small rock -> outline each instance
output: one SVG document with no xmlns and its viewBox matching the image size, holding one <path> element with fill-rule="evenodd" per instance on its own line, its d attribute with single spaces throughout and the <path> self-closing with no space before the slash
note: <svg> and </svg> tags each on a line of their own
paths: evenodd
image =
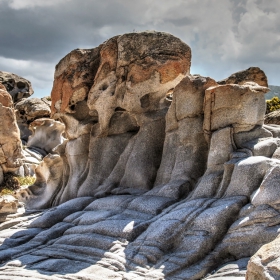
<svg viewBox="0 0 280 280">
<path fill-rule="evenodd" d="M 2 83 L 11 96 L 14 102 L 15 103 L 19 101 L 23 98 L 26 98 L 31 96 L 34 92 L 32 88 L 31 82 L 15 74 L 7 72 L 1 71 L 0 72 L 0 83 Z"/>
</svg>

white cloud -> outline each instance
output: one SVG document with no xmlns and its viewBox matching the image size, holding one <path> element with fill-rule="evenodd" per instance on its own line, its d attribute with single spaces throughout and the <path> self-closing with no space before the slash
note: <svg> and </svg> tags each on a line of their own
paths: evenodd
<svg viewBox="0 0 280 280">
<path fill-rule="evenodd" d="M 55 6 L 55 5 L 71 1 L 69 0 L 11 0 L 8 2 L 10 7 L 17 10 L 21 9 L 25 9 L 39 7 L 44 7 Z"/>
<path fill-rule="evenodd" d="M 30 77 L 38 87 L 43 85 L 49 80 L 48 89 L 52 86 L 53 73 L 55 66 L 50 61 L 58 62 L 61 58 L 74 48 L 92 48 L 113 36 L 134 31 L 155 30 L 168 32 L 180 38 L 192 47 L 192 73 L 196 72 L 220 80 L 235 72 L 253 66 L 257 66 L 263 69 L 274 84 L 280 84 L 278 69 L 280 58 L 280 0 L 172 0 L 143 0 L 139 1 L 123 0 L 84 0 L 80 1 L 74 0 L 43 0 L 0 0 L 2 15 L 0 10 L 0 53 L 3 57 L 25 59 L 19 61 L 16 68 L 16 60 L 7 62 L 5 67 L 10 67 L 8 71 L 14 72 L 24 77 Z M 2 57 L 0 59 L 0 67 L 4 66 Z M 24 13 L 19 9 L 25 9 Z M 35 62 L 40 60 L 44 63 Z"/>
<path fill-rule="evenodd" d="M 50 94 L 55 66 L 53 63 L 49 63 L 45 62 L 44 63 L 30 60 L 29 61 L 25 60 L 20 60 L 5 58 L 0 56 L 0 70 L 3 71 L 14 73 L 30 81 L 34 90 L 34 96 L 40 96 L 42 97 Z"/>
</svg>

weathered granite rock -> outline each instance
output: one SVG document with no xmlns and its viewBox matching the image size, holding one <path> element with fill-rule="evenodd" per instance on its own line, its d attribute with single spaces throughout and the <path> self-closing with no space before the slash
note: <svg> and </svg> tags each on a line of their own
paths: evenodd
<svg viewBox="0 0 280 280">
<path fill-rule="evenodd" d="M 52 153 L 54 148 L 63 143 L 65 139 L 62 135 L 64 133 L 65 127 L 64 123 L 47 118 L 40 118 L 32 122 L 29 126 L 33 134 L 30 136 L 26 145 L 30 150 L 38 151 L 41 155 L 45 156 L 50 153 Z"/>
<path fill-rule="evenodd" d="M 208 88 L 205 93 L 204 106 L 204 120 L 203 127 L 205 134 L 210 146 L 207 162 L 207 169 L 193 193 L 193 198 L 218 195 L 218 197 L 222 197 L 227 189 L 233 195 L 237 194 L 250 195 L 251 188 L 248 192 L 236 192 L 231 190 L 236 189 L 234 180 L 231 181 L 232 174 L 236 171 L 243 158 L 253 155 L 264 135 L 265 138 L 272 138 L 272 134 L 268 131 L 262 130 L 263 118 L 265 111 L 265 100 L 264 95 L 267 91 L 267 88 L 261 87 L 254 83 L 247 83 L 243 85 L 220 85 Z M 249 157 L 246 169 L 242 164 L 242 172 L 248 168 L 250 171 L 244 173 L 244 177 L 252 179 L 249 174 L 251 171 L 251 160 Z M 267 159 L 260 159 L 261 163 Z M 256 170 L 262 171 L 261 167 Z M 246 181 L 242 181 L 246 186 Z"/>
<path fill-rule="evenodd" d="M 274 111 L 269 113 L 265 115 L 264 122 L 266 124 L 272 124 L 279 125 L 280 123 L 280 110 L 276 110 Z"/>
<path fill-rule="evenodd" d="M 259 249 L 251 258 L 248 264 L 248 268 L 246 275 L 246 280 L 265 280 L 280 279 L 280 253 L 279 255 L 280 247 L 280 239 L 279 237 L 267 244 L 266 244 Z"/>
<path fill-rule="evenodd" d="M 27 170 L 24 175 L 33 175 L 35 172 L 36 178 L 35 183 L 31 186 L 26 187 L 21 189 L 17 191 L 16 196 L 20 201 L 25 203 L 26 208 L 44 209 L 51 207 L 51 201 L 55 200 L 56 195 L 61 187 L 65 183 L 62 176 L 66 173 L 61 172 L 62 169 L 64 171 L 63 161 L 61 157 L 57 155 L 53 154 L 48 154 L 38 163 L 33 163 L 34 167 L 30 166 L 30 162 L 28 165 L 33 172 Z"/>
<path fill-rule="evenodd" d="M 22 140 L 24 144 L 28 142 L 28 138 L 32 133 L 32 132 L 29 128 L 29 124 L 35 120 L 35 119 L 44 118 L 49 118 L 51 113 L 50 105 L 51 105 L 50 101 L 49 101 L 44 98 L 40 99 L 41 98 L 31 98 L 27 99 L 24 99 L 18 102 L 15 106 L 17 117 L 17 121 L 21 134 L 21 140 Z"/>
<path fill-rule="evenodd" d="M 2 168 L 4 172 L 15 171 L 21 164 L 20 158 L 22 158 L 22 148 L 20 138 L 20 133 L 16 122 L 15 111 L 13 105 L 12 99 L 8 92 L 1 87 L 0 92 L 0 117 L 1 121 L 0 126 L 0 163 Z"/>
<path fill-rule="evenodd" d="M 268 87 L 267 77 L 266 76 L 264 72 L 260 68 L 256 67 L 250 67 L 250 68 L 235 73 L 223 80 L 217 82 L 217 83 L 222 85 L 227 84 L 237 84 L 242 85 L 247 82 L 254 82 L 261 86 Z"/>
<path fill-rule="evenodd" d="M 249 131 L 258 125 L 263 125 L 263 117 L 265 113 L 266 104 L 264 94 L 269 90 L 265 87 L 258 86 L 256 83 L 249 82 L 242 85 L 220 85 L 216 87 L 210 88 L 206 91 L 204 115 L 205 113 L 204 128 L 205 132 L 214 131 L 228 126 L 232 123 L 233 127 L 234 133 L 245 131 Z"/>
<path fill-rule="evenodd" d="M 7 215 L 9 214 L 13 214 L 17 212 L 18 205 L 18 201 L 14 196 L 10 195 L 4 195 L 0 197 L 0 222 L 6 221 L 5 220 Z"/>
<path fill-rule="evenodd" d="M 76 104 L 85 100 L 87 96 L 89 90 L 91 86 L 98 68 L 99 66 L 100 56 L 99 52 L 100 48 L 99 46 L 98 48 L 86 50 L 79 50 L 81 49 L 74 50 L 61 60 L 56 67 L 55 75 L 55 79 L 52 91 L 52 113 L 61 112 L 68 112 L 72 113 L 76 108 Z"/>
<path fill-rule="evenodd" d="M 33 90 L 30 82 L 27 80 L 15 74 L 7 72 L 1 71 L 0 72 L 0 83 L 2 83 L 11 96 L 14 103 L 19 102 L 22 98 L 26 98 L 32 95 L 34 91 Z"/>
<path fill-rule="evenodd" d="M 59 193 L 56 204 L 75 197 L 80 196 L 96 195 L 102 196 L 113 191 L 118 193 L 127 192 L 133 193 L 146 191 L 152 188 L 160 162 L 165 132 L 165 116 L 170 103 L 165 99 L 185 75 L 189 73 L 191 52 L 189 47 L 180 40 L 169 34 L 157 32 L 144 32 L 127 34 L 110 39 L 100 46 L 92 50 L 75 50 L 65 57 L 56 67 L 54 86 L 52 92 L 52 108 L 53 116 L 62 120 L 66 126 L 66 135 L 69 140 L 65 147 L 65 157 L 68 162 L 70 174 L 65 175 L 68 182 Z"/>
<path fill-rule="evenodd" d="M 23 156 L 22 165 L 17 173 L 22 176 L 34 176 L 36 172 L 36 169 L 48 154 L 51 159 L 56 153 L 55 148 L 60 145 L 65 141 L 65 138 L 62 136 L 65 130 L 65 126 L 63 123 L 47 118 L 40 118 L 32 122 L 29 126 L 32 135 L 30 135 L 28 141 L 23 149 Z"/>
<path fill-rule="evenodd" d="M 0 208 L 1 206 L 0 212 L 1 210 L 1 214 L 6 213 L 7 213 L 11 214 L 16 213 L 17 205 L 18 202 L 16 198 L 11 195 L 4 195 L 1 197 Z"/>
<path fill-rule="evenodd" d="M 208 276 L 202 279 L 209 280 L 244 280 L 246 273 L 248 261 L 250 259 L 246 258 L 244 258 L 239 260 L 230 262 L 223 265 L 216 270 L 215 270 Z"/>
<path fill-rule="evenodd" d="M 157 177 L 153 189 L 149 193 L 157 194 L 179 198 L 181 195 L 186 196 L 192 190 L 198 179 L 205 172 L 208 153 L 208 144 L 204 136 L 203 125 L 203 103 L 205 91 L 208 87 L 215 86 L 216 82 L 212 79 L 199 76 L 187 76 L 174 88 L 172 103 L 166 116 L 166 133 L 161 164 L 157 173 Z"/>
<path fill-rule="evenodd" d="M 42 99 L 38 98 L 27 98 L 29 99 L 24 99 L 19 102 L 15 105 L 15 109 L 19 111 L 20 117 L 29 123 L 39 118 L 50 117 L 51 112 L 50 107 L 50 105 Z"/>
<path fill-rule="evenodd" d="M 247 262 L 263 245 L 275 239 L 280 231 L 280 206 L 277 192 L 280 162 L 278 158 L 280 130 L 274 126 L 263 126 L 265 107 L 264 95 L 268 88 L 253 83 L 219 85 L 210 78 L 189 75 L 190 57 L 189 47 L 174 37 L 165 33 L 146 32 L 128 34 L 112 38 L 94 50 L 75 50 L 61 60 L 56 69 L 53 93 L 53 116 L 65 123 L 65 133 L 68 139 L 56 148 L 58 154 L 46 156 L 36 171 L 37 179 L 34 185 L 19 193 L 18 198 L 25 202 L 28 209 L 40 209 L 54 207 L 41 213 L 18 217 L 11 226 L 5 224 L 0 232 L 0 263 L 0 279 L 26 278 L 45 279 L 170 279 L 174 280 L 219 279 L 244 279 Z"/>
</svg>

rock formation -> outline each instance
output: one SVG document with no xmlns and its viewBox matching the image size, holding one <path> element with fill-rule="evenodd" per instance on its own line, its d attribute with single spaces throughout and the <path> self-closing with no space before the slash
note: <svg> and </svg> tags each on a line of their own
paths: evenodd
<svg viewBox="0 0 280 280">
<path fill-rule="evenodd" d="M 5 172 L 14 171 L 21 165 L 20 158 L 22 158 L 22 150 L 19 130 L 16 121 L 15 112 L 11 96 L 10 95 L 2 84 L 0 84 L 0 117 L 1 121 L 0 128 L 0 159 L 1 169 Z"/>
<path fill-rule="evenodd" d="M 45 98 L 39 99 L 41 98 L 29 98 L 27 99 L 23 99 L 16 104 L 15 106 L 17 117 L 17 123 L 19 127 L 21 135 L 21 139 L 24 144 L 26 144 L 28 140 L 28 138 L 32 133 L 32 132 L 29 128 L 30 123 L 37 119 L 42 118 L 49 118 L 51 113 L 50 106 L 51 106 L 51 102 Z"/>
<path fill-rule="evenodd" d="M 30 82 L 27 80 L 15 74 L 7 72 L 1 71 L 0 72 L 0 83 L 5 86 L 6 90 L 8 91 L 12 98 L 13 102 L 17 102 L 21 100 L 22 98 L 26 98 L 32 95 L 33 94 L 33 90 Z"/>
<path fill-rule="evenodd" d="M 256 74 L 230 82 L 218 83 L 209 77 L 193 76 L 189 74 L 191 51 L 186 44 L 168 33 L 144 32 L 116 36 L 94 49 L 73 51 L 61 60 L 56 68 L 52 99 L 52 116 L 64 123 L 66 140 L 55 149 L 57 154 L 46 156 L 36 171 L 37 179 L 33 186 L 18 192 L 18 198 L 25 203 L 26 207 L 37 211 L 16 219 L 12 227 L 7 223 L 2 224 L 0 255 L 0 279 L 31 277 L 38 279 L 187 279 L 238 279 L 245 278 L 246 268 L 249 261 L 247 279 L 260 279 L 252 271 L 268 272 L 277 279 L 280 273 L 272 268 L 277 257 L 269 258 L 261 250 L 249 260 L 264 244 L 271 242 L 279 235 L 280 225 L 279 191 L 278 182 L 280 163 L 280 129 L 276 126 L 264 125 L 266 82 Z M 277 254 L 272 250 L 263 248 L 270 253 Z M 38 211 L 51 206 L 51 210 Z M 266 263 L 259 260 L 263 257 L 267 259 Z M 248 69 L 255 74 L 255 68 Z"/>
<path fill-rule="evenodd" d="M 62 134 L 64 133 L 65 127 L 63 123 L 47 118 L 40 118 L 30 123 L 29 128 L 32 134 L 30 135 L 26 144 L 23 148 L 23 154 L 24 156 L 23 163 L 18 172 L 22 176 L 31 176 L 35 175 L 35 171 L 41 163 L 45 156 L 52 157 L 52 155 L 57 154 L 54 150 L 58 145 L 62 144 L 65 139 Z"/>
<path fill-rule="evenodd" d="M 248 264 L 248 268 L 247 275 L 246 279 L 256 280 L 260 279 L 264 280 L 279 279 L 280 271 L 280 258 L 279 254 L 280 250 L 280 241 L 278 236 L 276 239 L 269 243 L 264 245 L 251 259 Z"/>
</svg>

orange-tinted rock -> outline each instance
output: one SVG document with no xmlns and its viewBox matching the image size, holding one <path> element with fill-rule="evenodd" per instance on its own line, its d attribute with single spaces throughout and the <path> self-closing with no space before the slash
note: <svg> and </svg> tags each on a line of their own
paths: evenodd
<svg viewBox="0 0 280 280">
<path fill-rule="evenodd" d="M 4 171 L 12 171 L 21 165 L 20 160 L 18 159 L 22 157 L 21 151 L 22 153 L 20 134 L 17 124 L 13 105 L 11 95 L 6 91 L 0 88 L 0 121 L 1 119 L 0 128 L 0 163 Z"/>
<path fill-rule="evenodd" d="M 52 114 L 59 112 L 64 112 L 73 113 L 75 108 L 75 104 L 86 99 L 89 90 L 92 85 L 96 73 L 98 69 L 100 57 L 99 51 L 100 47 L 88 50 L 84 50 L 76 49 L 71 52 L 60 61 L 56 67 L 55 76 L 52 92 L 51 94 L 52 98 Z"/>
<path fill-rule="evenodd" d="M 113 59 L 117 59 L 116 63 L 111 63 L 110 66 L 115 65 L 115 68 L 110 68 L 110 72 L 106 71 L 107 75 L 102 75 L 103 71 L 98 71 L 93 85 L 88 95 L 88 107 L 93 112 L 97 111 L 101 130 L 101 134 L 106 135 L 110 121 L 114 113 L 116 108 L 121 108 L 131 113 L 139 115 L 147 112 L 156 111 L 163 106 L 161 100 L 164 100 L 168 92 L 173 89 L 190 70 L 191 58 L 191 51 L 189 47 L 179 39 L 167 33 L 155 32 L 144 32 L 140 33 L 132 33 L 123 35 L 105 42 L 101 50 L 101 60 L 100 64 L 103 69 L 107 61 L 107 56 L 104 57 L 104 48 L 108 54 L 107 48 L 109 43 L 115 48 L 115 44 L 112 44 L 111 40 L 117 43 L 117 56 L 112 52 Z M 139 119 L 138 122 L 143 122 Z"/>
<path fill-rule="evenodd" d="M 6 91 L 6 89 L 4 85 L 0 83 L 0 102 L 3 106 L 10 107 L 10 108 L 13 107 L 13 103 L 11 95 Z"/>
<path fill-rule="evenodd" d="M 217 83 L 222 85 L 227 84 L 237 84 L 242 85 L 247 82 L 254 82 L 260 85 L 261 86 L 268 87 L 268 83 L 267 78 L 264 72 L 260 68 L 256 67 L 250 67 L 250 68 L 235 73 L 223 80 L 217 82 Z"/>
<path fill-rule="evenodd" d="M 122 108 L 128 111 L 132 111 L 140 113 L 156 109 L 160 100 L 165 97 L 168 91 L 176 86 L 185 75 L 189 73 L 191 61 L 191 51 L 189 47 L 179 39 L 170 34 L 159 32 L 144 32 L 140 33 L 132 33 L 114 37 L 105 42 L 97 48 L 89 50 L 75 50 L 62 59 L 56 67 L 55 78 L 52 93 L 52 114 L 59 113 L 76 113 L 78 103 L 86 100 L 93 116 L 97 110 L 99 117 L 99 121 L 103 131 L 107 130 L 111 118 L 116 108 Z"/>
</svg>

